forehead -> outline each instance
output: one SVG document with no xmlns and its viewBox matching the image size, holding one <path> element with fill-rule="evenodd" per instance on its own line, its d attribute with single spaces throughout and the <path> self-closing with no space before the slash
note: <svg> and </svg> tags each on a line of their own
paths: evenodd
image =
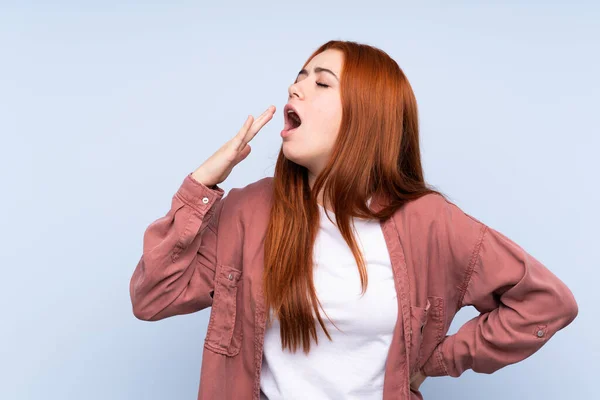
<svg viewBox="0 0 600 400">
<path fill-rule="evenodd" d="M 339 50 L 333 49 L 329 49 L 325 51 L 318 54 L 307 64 L 306 69 L 311 70 L 316 66 L 329 69 L 335 73 L 338 77 L 341 74 L 343 65 L 343 53 Z"/>
</svg>

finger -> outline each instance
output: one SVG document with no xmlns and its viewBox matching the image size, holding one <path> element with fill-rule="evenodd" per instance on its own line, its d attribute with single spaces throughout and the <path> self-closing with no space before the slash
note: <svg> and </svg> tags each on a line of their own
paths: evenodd
<svg viewBox="0 0 600 400">
<path fill-rule="evenodd" d="M 271 106 L 266 110 L 254 121 L 249 129 L 251 131 L 255 134 L 258 127 L 258 130 L 267 123 L 269 119 L 273 117 L 274 113 L 274 106 Z M 249 140 L 247 133 L 245 143 L 249 142 L 251 138 Z"/>
<path fill-rule="evenodd" d="M 265 110 L 260 116 L 251 122 L 250 127 L 255 125 L 264 119 L 269 113 L 270 112 L 274 113 L 274 106 L 271 106 Z M 241 135 L 242 131 L 246 126 L 246 124 L 244 124 L 243 128 L 237 133 Z M 247 128 L 244 133 L 244 134 L 247 133 Z M 249 118 L 253 118 L 250 114 Z M 248 122 L 248 120 L 245 121 Z"/>
<path fill-rule="evenodd" d="M 246 120 L 245 122 L 238 132 L 231 141 L 234 143 L 235 148 L 238 152 L 242 149 L 245 144 L 244 142 L 244 138 L 252 124 L 254 120 L 253 116 L 249 115 Z"/>
<path fill-rule="evenodd" d="M 234 164 L 235 165 L 242 161 L 250 154 L 251 150 L 251 148 L 249 144 L 246 144 L 244 148 L 239 152 L 235 159 Z"/>
<path fill-rule="evenodd" d="M 261 123 L 268 118 L 272 118 L 276 110 L 275 106 L 272 105 L 268 107 L 252 125 L 256 125 Z"/>
<path fill-rule="evenodd" d="M 249 129 L 244 138 L 244 142 L 246 143 L 250 142 L 259 131 L 273 118 L 275 110 L 275 106 L 270 106 L 252 125 Z"/>
<path fill-rule="evenodd" d="M 273 117 L 276 107 L 271 105 L 255 120 L 248 127 L 246 123 L 234 138 L 235 141 L 236 151 L 241 151 L 244 147 L 269 120 Z M 251 115 L 248 117 L 252 117 Z"/>
<path fill-rule="evenodd" d="M 275 110 L 275 106 L 271 105 L 261 114 L 257 120 L 265 118 L 266 116 L 270 114 L 274 114 Z"/>
</svg>

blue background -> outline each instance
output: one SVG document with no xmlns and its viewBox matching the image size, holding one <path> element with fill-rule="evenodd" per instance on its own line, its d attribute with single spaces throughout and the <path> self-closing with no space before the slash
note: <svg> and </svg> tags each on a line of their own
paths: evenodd
<svg viewBox="0 0 600 400">
<path fill-rule="evenodd" d="M 582 2 L 419 2 L 343 1 L 254 2 L 117 2 L 109 0 L 82 2 L 0 2 L 0 137 L 2 280 L 2 328 L 0 332 L 0 399 L 196 399 L 202 350 L 209 310 L 156 322 L 142 322 L 133 317 L 127 285 L 142 251 L 142 236 L 147 225 L 167 212 L 173 195 L 184 178 L 238 131 L 248 114 L 258 115 L 272 103 L 278 108 L 275 118 L 252 140 L 252 153 L 222 185 L 228 191 L 272 174 L 279 147 L 287 89 L 305 60 L 319 45 L 331 39 L 355 40 L 380 47 L 398 61 L 414 88 L 419 105 L 425 178 L 450 196 L 461 208 L 515 240 L 558 275 L 573 291 L 580 306 L 579 317 L 532 357 L 487 376 L 467 371 L 459 378 L 428 378 L 421 388 L 426 399 L 591 399 L 599 371 L 598 316 L 599 160 L 599 6 Z M 473 308 L 461 310 L 453 322 L 451 333 L 477 313 Z"/>
</svg>

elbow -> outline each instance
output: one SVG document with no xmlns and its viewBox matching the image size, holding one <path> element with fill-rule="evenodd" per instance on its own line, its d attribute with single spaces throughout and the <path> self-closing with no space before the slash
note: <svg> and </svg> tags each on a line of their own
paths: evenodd
<svg viewBox="0 0 600 400">
<path fill-rule="evenodd" d="M 133 315 L 138 319 L 144 321 L 153 321 L 157 313 L 155 307 L 152 306 L 152 302 L 147 289 L 140 285 L 141 280 L 135 273 L 130 281 L 129 288 L 129 292 Z"/>
<path fill-rule="evenodd" d="M 572 292 L 563 284 L 562 287 L 562 291 L 556 295 L 556 300 L 554 309 L 556 321 L 558 321 L 559 329 L 563 328 L 570 324 L 578 315 L 579 311 L 579 307 L 577 302 Z"/>
<path fill-rule="evenodd" d="M 132 308 L 133 315 L 138 319 L 144 321 L 151 321 L 155 320 L 156 311 L 146 297 L 137 292 L 132 284 L 130 287 L 130 297 Z"/>
<path fill-rule="evenodd" d="M 135 303 L 132 303 L 132 307 L 133 315 L 138 319 L 144 321 L 155 321 L 159 319 L 158 317 L 157 319 L 157 313 L 151 310 L 147 307 L 141 307 Z"/>
<path fill-rule="evenodd" d="M 579 312 L 579 307 L 574 297 L 571 293 L 570 296 L 565 296 L 564 309 L 565 326 L 571 323 L 577 316 Z"/>
<path fill-rule="evenodd" d="M 138 319 L 144 321 L 153 321 L 157 319 L 156 317 L 160 310 L 158 310 L 155 302 L 152 297 L 151 298 L 146 290 L 140 290 L 134 285 L 132 280 L 130 287 L 130 297 L 133 315 Z"/>
</svg>

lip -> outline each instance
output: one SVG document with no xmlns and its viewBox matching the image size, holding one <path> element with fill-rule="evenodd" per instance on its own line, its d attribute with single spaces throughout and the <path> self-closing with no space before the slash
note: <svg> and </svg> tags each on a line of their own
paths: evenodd
<svg viewBox="0 0 600 400">
<path fill-rule="evenodd" d="M 302 117 L 298 110 L 295 106 L 290 103 L 287 103 L 283 109 L 285 125 L 283 130 L 281 131 L 281 135 L 283 138 L 287 137 L 293 133 L 297 128 L 290 129 L 291 125 L 290 126 L 290 121 L 288 115 L 289 110 L 291 110 L 295 112 L 300 118 L 302 121 Z"/>
<path fill-rule="evenodd" d="M 292 134 L 298 129 L 296 128 L 292 128 L 294 129 L 283 129 L 280 134 L 280 135 L 282 138 L 286 138 L 290 136 Z"/>
<path fill-rule="evenodd" d="M 287 119 L 287 114 L 289 110 L 293 110 L 302 120 L 302 116 L 296 107 L 290 103 L 287 103 L 283 109 L 284 115 Z"/>
</svg>

